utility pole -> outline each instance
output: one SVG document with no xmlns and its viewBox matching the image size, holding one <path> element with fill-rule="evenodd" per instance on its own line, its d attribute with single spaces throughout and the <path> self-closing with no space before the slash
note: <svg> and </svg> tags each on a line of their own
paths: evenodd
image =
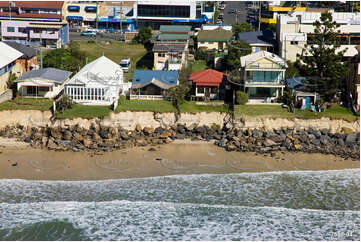
<svg viewBox="0 0 361 242">
<path fill-rule="evenodd" d="M 259 11 L 258 20 L 258 31 L 260 31 L 260 27 L 261 23 L 260 18 L 261 20 L 261 0 L 259 3 L 259 9 L 258 13 Z"/>
<path fill-rule="evenodd" d="M 43 69 L 43 63 L 42 48 L 42 32 L 40 32 L 40 69 Z"/>
</svg>

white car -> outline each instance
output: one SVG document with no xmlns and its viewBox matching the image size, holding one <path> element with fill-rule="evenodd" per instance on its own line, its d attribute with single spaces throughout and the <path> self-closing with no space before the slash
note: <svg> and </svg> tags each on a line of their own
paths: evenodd
<svg viewBox="0 0 361 242">
<path fill-rule="evenodd" d="M 120 65 L 121 69 L 125 72 L 128 72 L 130 70 L 131 66 L 131 62 L 130 58 L 125 58 L 127 59 L 123 59 L 120 61 Z"/>
</svg>

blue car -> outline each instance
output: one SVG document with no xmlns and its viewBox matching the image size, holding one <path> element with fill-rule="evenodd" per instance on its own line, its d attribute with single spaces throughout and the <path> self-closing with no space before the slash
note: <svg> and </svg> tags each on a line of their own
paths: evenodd
<svg viewBox="0 0 361 242">
<path fill-rule="evenodd" d="M 81 33 L 81 36 L 83 36 L 96 37 L 96 32 L 94 31 L 85 31 Z"/>
</svg>

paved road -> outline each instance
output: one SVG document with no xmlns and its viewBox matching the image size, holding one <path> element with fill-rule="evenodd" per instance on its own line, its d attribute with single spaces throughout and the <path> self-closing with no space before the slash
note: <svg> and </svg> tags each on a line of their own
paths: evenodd
<svg viewBox="0 0 361 242">
<path fill-rule="evenodd" d="M 232 25 L 236 20 L 236 18 L 238 22 L 246 22 L 247 20 L 247 16 L 246 3 L 244 2 L 239 2 L 233 1 L 231 2 L 226 2 L 226 7 L 223 11 L 224 15 L 223 17 L 224 21 L 223 24 L 226 25 Z M 233 9 L 236 10 L 237 14 L 229 14 L 228 12 Z"/>
<path fill-rule="evenodd" d="M 121 37 L 119 33 L 102 33 L 97 35 L 97 38 L 100 40 L 110 41 L 121 40 Z M 95 37 L 85 36 L 80 36 L 82 35 L 78 32 L 69 32 L 69 36 L 70 40 L 95 40 Z"/>
</svg>

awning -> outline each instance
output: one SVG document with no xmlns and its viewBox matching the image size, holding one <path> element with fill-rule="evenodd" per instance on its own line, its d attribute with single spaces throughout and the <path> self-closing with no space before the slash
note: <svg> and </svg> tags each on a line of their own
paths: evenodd
<svg viewBox="0 0 361 242">
<path fill-rule="evenodd" d="M 90 12 L 96 12 L 97 11 L 97 7 L 95 6 L 86 6 L 85 9 L 85 11 Z"/>
<path fill-rule="evenodd" d="M 80 6 L 69 5 L 67 8 L 69 11 L 80 11 Z"/>
<path fill-rule="evenodd" d="M 20 82 L 22 81 L 18 82 L 19 87 L 20 86 L 29 86 L 44 87 L 51 87 L 55 85 L 51 83 L 46 83 L 38 81 L 33 80 L 35 81 L 30 81 Z"/>
<path fill-rule="evenodd" d="M 55 29 L 59 29 L 63 26 L 59 25 L 55 25 L 39 24 L 31 24 L 30 22 L 29 27 L 32 28 L 44 28 Z"/>
<path fill-rule="evenodd" d="M 82 21 L 83 19 L 83 17 L 81 16 L 67 16 L 66 19 L 69 20 L 75 20 Z"/>
<path fill-rule="evenodd" d="M 118 17 L 117 19 L 111 18 L 98 18 L 98 22 L 102 22 L 115 23 L 120 23 L 120 19 Z M 121 19 L 121 22 L 124 23 L 132 23 L 134 22 L 133 19 Z"/>
</svg>

